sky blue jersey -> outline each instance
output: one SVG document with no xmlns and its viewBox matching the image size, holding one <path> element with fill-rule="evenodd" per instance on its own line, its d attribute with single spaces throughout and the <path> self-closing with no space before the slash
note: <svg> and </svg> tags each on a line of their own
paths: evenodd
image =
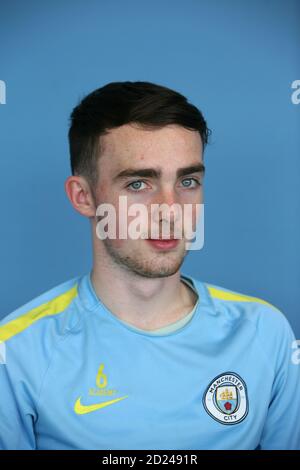
<svg viewBox="0 0 300 470">
<path fill-rule="evenodd" d="M 295 358 L 295 337 L 288 321 L 282 312 L 265 300 L 244 295 L 182 274 L 195 288 L 199 296 L 195 312 L 189 321 L 177 330 L 157 335 L 145 330 L 138 330 L 123 322 L 104 305 L 94 292 L 90 272 L 58 285 L 14 311 L 0 322 L 0 334 L 2 361 L 0 365 L 0 449 L 133 449 L 156 450 L 247 449 L 300 449 L 300 366 Z"/>
</svg>

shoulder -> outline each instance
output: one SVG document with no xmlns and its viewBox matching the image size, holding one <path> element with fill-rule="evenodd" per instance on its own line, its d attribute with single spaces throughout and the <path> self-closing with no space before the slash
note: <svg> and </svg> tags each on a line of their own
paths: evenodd
<svg viewBox="0 0 300 470">
<path fill-rule="evenodd" d="M 209 283 L 205 283 L 206 287 L 213 302 L 216 308 L 224 307 L 231 308 L 234 310 L 240 311 L 247 319 L 255 323 L 259 322 L 262 319 L 270 320 L 272 322 L 281 324 L 286 322 L 286 318 L 282 311 L 270 301 L 260 297 L 243 293 L 238 291 L 229 289 L 222 286 Z"/>
<path fill-rule="evenodd" d="M 79 276 L 62 283 L 50 289 L 16 309 L 0 320 L 0 342 L 4 342 L 8 343 L 34 336 L 44 335 L 47 328 L 51 328 L 53 334 L 57 336 L 65 334 L 74 323 L 74 308 L 78 294 L 77 288 L 78 284 Z"/>
<path fill-rule="evenodd" d="M 79 277 L 75 277 L 48 290 L 15 310 L 1 320 L 0 325 L 0 343 L 4 360 L 5 368 L 2 369 L 1 381 L 8 380 L 4 377 L 9 377 L 9 381 L 14 384 L 14 390 L 29 390 L 31 395 L 37 398 L 46 372 L 59 343 L 67 337 L 69 331 L 73 330 L 80 317 L 77 305 L 77 289 Z"/>
<path fill-rule="evenodd" d="M 273 345 L 275 340 L 282 341 L 283 337 L 293 338 L 293 333 L 290 324 L 284 312 L 268 299 L 257 296 L 244 293 L 218 285 L 207 282 L 203 282 L 198 279 L 192 278 L 195 284 L 202 287 L 202 291 L 206 293 L 209 304 L 212 310 L 216 313 L 216 317 L 221 318 L 234 328 L 240 326 L 254 329 L 258 335 L 266 344 L 270 338 Z"/>
</svg>

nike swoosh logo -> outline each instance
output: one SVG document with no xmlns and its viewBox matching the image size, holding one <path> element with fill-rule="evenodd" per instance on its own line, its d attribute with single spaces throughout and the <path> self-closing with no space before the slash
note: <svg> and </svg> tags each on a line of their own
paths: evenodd
<svg viewBox="0 0 300 470">
<path fill-rule="evenodd" d="M 92 412 L 118 402 L 128 397 L 128 395 L 123 397 L 122 397 L 112 400 L 96 404 L 88 405 L 83 405 L 81 402 L 81 397 L 78 398 L 74 406 L 74 410 L 76 414 L 84 414 Z"/>
</svg>

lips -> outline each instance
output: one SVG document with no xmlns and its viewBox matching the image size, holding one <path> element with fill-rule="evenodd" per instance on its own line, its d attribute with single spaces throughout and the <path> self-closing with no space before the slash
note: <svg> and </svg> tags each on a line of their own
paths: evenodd
<svg viewBox="0 0 300 470">
<path fill-rule="evenodd" d="M 176 238 L 174 237 L 170 237 L 172 238 L 149 238 L 149 240 L 156 241 L 165 241 L 176 240 Z"/>
<path fill-rule="evenodd" d="M 179 239 L 172 238 L 166 239 L 158 238 L 160 239 L 147 239 L 148 243 L 153 247 L 157 249 L 169 249 L 173 248 L 177 246 L 179 242 Z"/>
</svg>

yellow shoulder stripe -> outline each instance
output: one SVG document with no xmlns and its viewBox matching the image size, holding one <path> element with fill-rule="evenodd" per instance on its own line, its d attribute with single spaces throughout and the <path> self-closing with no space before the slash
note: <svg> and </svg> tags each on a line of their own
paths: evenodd
<svg viewBox="0 0 300 470">
<path fill-rule="evenodd" d="M 64 293 L 39 306 L 16 318 L 12 320 L 6 324 L 0 327 L 0 341 L 5 341 L 9 339 L 29 327 L 38 320 L 47 316 L 59 314 L 68 307 L 68 306 L 77 295 L 77 285 L 76 285 Z"/>
<path fill-rule="evenodd" d="M 211 286 L 207 284 L 208 289 L 212 297 L 227 301 L 246 301 L 257 302 L 268 305 L 276 309 L 276 307 L 270 303 L 262 299 L 255 297 L 230 292 L 217 288 Z"/>
</svg>

